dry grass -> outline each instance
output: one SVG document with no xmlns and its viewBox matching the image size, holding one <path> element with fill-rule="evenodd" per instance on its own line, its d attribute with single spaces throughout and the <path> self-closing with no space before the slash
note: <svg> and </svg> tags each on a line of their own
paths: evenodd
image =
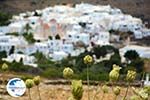
<svg viewBox="0 0 150 100">
<path fill-rule="evenodd" d="M 50 85 L 40 84 L 40 89 L 42 97 L 42 100 L 67 100 L 71 95 L 70 86 L 66 85 Z M 26 92 L 24 96 L 16 98 L 12 97 L 8 95 L 3 96 L 4 98 L 4 100 L 29 100 L 28 97 L 28 93 Z M 32 100 L 39 100 L 38 98 L 38 94 L 36 88 L 37 87 L 33 87 L 31 90 Z M 109 93 L 104 96 L 103 100 L 114 100 L 114 96 L 111 90 L 111 89 L 110 87 Z M 96 92 L 97 87 L 95 86 L 90 86 L 90 94 L 91 100 L 94 100 L 92 99 Z M 84 86 L 84 92 L 82 100 L 87 100 L 87 88 L 88 87 Z M 96 98 L 96 100 L 101 100 L 103 94 L 101 90 L 102 89 L 98 89 L 100 90 L 97 95 Z M 122 95 L 123 96 L 125 92 L 125 88 L 122 88 L 121 92 L 121 96 L 120 96 L 116 99 L 119 100 L 121 100 L 121 97 Z M 128 92 L 129 96 L 131 96 L 133 94 L 130 88 L 129 94 Z"/>
</svg>

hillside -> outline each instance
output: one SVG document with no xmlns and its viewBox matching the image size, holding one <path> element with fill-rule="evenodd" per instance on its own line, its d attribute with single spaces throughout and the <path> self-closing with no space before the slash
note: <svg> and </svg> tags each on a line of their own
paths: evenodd
<svg viewBox="0 0 150 100">
<path fill-rule="evenodd" d="M 60 4 L 73 3 L 80 3 L 81 1 L 79 0 L 0 0 L 0 10 L 3 11 L 10 13 L 15 14 L 26 11 L 32 11 L 32 10 L 44 8 L 48 6 L 52 6 L 56 4 Z M 142 18 L 144 21 L 148 21 L 150 24 L 150 9 L 149 4 L 150 6 L 150 0 L 81 0 L 84 2 L 92 3 L 97 4 L 105 5 L 109 4 L 114 7 L 116 7 L 122 9 L 123 12 L 126 13 L 130 14 L 134 16 Z"/>
</svg>

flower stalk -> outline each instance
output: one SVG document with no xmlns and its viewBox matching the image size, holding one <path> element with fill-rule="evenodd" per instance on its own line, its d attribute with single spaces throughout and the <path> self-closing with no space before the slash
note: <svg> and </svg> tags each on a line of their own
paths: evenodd
<svg viewBox="0 0 150 100">
<path fill-rule="evenodd" d="M 87 83 L 88 91 L 87 89 L 88 96 L 88 100 L 90 100 L 89 87 L 90 87 L 89 78 L 89 68 L 87 64 Z"/>
<path fill-rule="evenodd" d="M 93 61 L 93 59 L 90 55 L 86 55 L 83 60 L 84 60 L 85 65 L 86 63 L 87 69 L 87 85 L 88 89 L 87 92 L 88 96 L 88 100 L 90 100 L 89 87 L 90 87 L 89 78 L 89 66 Z"/>
<path fill-rule="evenodd" d="M 30 90 L 33 86 L 34 85 L 34 81 L 31 79 L 27 79 L 25 82 L 26 86 L 28 90 L 29 100 L 33 100 L 31 98 Z"/>
<path fill-rule="evenodd" d="M 36 78 L 35 76 L 33 80 L 35 85 L 36 85 L 38 93 L 39 99 L 40 100 L 41 100 L 41 96 L 39 87 L 40 81 L 40 76 L 36 76 Z"/>
<path fill-rule="evenodd" d="M 30 89 L 29 87 L 28 90 L 29 100 L 33 100 L 31 98 Z"/>
<path fill-rule="evenodd" d="M 123 98 L 123 100 L 127 100 L 126 99 L 128 92 L 130 85 L 130 84 L 129 82 L 125 93 L 125 94 Z"/>
</svg>

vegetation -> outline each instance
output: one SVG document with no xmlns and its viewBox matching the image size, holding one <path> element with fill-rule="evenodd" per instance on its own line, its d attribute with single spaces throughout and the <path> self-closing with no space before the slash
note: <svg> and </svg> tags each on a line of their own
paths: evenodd
<svg viewBox="0 0 150 100">
<path fill-rule="evenodd" d="M 47 58 L 44 54 L 38 51 L 32 55 L 37 59 L 36 62 L 38 64 L 38 68 L 34 68 L 23 64 L 22 60 L 20 60 L 20 62 L 13 61 L 12 63 L 6 62 L 10 67 L 9 70 L 17 72 L 31 73 L 36 75 L 39 74 L 42 76 L 50 79 L 63 78 L 63 73 L 64 68 L 69 67 L 75 71 L 74 75 L 72 76 L 74 79 L 78 79 L 87 80 L 87 65 L 84 60 L 83 58 L 87 55 L 92 56 L 98 53 L 98 50 L 95 50 L 95 52 L 90 52 L 86 51 L 80 54 L 79 56 L 75 57 L 68 56 L 68 57 L 56 62 L 51 59 L 52 58 Z M 139 57 L 138 56 L 135 60 L 131 60 L 130 63 L 123 63 L 122 64 L 120 55 L 117 49 L 110 46 L 105 46 L 101 47 L 95 47 L 92 49 L 96 48 L 100 49 L 101 52 L 105 47 L 105 50 L 107 50 L 107 54 L 106 52 L 105 55 L 110 53 L 111 55 L 110 59 L 102 60 L 98 61 L 98 62 L 96 61 L 90 65 L 89 69 L 88 67 L 89 80 L 96 80 L 103 81 L 107 81 L 109 80 L 109 76 L 108 74 L 113 68 L 112 66 L 115 64 L 121 66 L 122 69 L 120 71 L 121 77 L 119 78 L 123 81 L 124 81 L 124 77 L 128 70 L 135 70 L 137 73 L 138 77 L 135 78 L 138 80 L 140 80 L 144 71 L 144 67 L 143 69 L 144 64 L 144 60 Z M 4 51 L 0 52 L 1 58 L 0 60 L 3 58 L 6 58 L 6 53 L 7 52 Z M 0 61 L 0 65 L 1 64 L 2 64 L 6 61 Z M 102 59 L 102 55 L 101 57 L 100 59 Z M 129 58 L 132 59 L 134 58 Z M 95 60 L 97 59 L 92 59 Z M 103 55 L 105 54 L 101 54 Z M 99 59 L 99 55 L 98 58 Z"/>
<path fill-rule="evenodd" d="M 124 56 L 126 59 L 131 61 L 136 59 L 139 58 L 139 54 L 134 50 L 130 50 L 126 52 Z"/>
<path fill-rule="evenodd" d="M 7 56 L 7 55 L 6 51 L 0 51 L 0 61 L 2 61 L 2 58 L 6 58 Z"/>
<path fill-rule="evenodd" d="M 121 100 L 127 100 L 129 93 L 127 92 L 132 91 L 133 91 L 134 93 L 133 97 L 130 93 L 130 100 L 148 100 L 148 99 L 150 95 L 149 91 L 149 87 L 145 87 L 138 90 L 134 88 L 131 89 L 131 84 L 137 79 L 138 75 L 139 72 L 143 70 L 144 62 L 140 57 L 134 58 L 136 60 L 131 60 L 130 63 L 121 63 L 120 58 L 120 56 L 118 52 L 119 51 L 114 48 L 111 50 L 110 48 L 107 54 L 113 52 L 113 54 L 110 58 L 109 60 L 104 60 L 97 62 L 96 60 L 98 59 L 93 59 L 92 55 L 95 53 L 86 51 L 78 56 L 77 57 L 73 57 L 69 56 L 66 58 L 60 61 L 56 62 L 51 61 L 51 59 L 46 57 L 40 52 L 38 50 L 35 54 L 31 54 L 37 58 L 38 68 L 36 68 L 36 73 L 40 70 L 42 71 L 38 74 L 40 75 L 51 79 L 63 78 L 63 77 L 68 79 L 71 83 L 71 90 L 72 96 L 71 94 L 68 100 L 81 100 L 83 96 L 83 92 L 85 91 L 82 84 L 82 80 L 87 80 L 87 83 L 88 87 L 86 91 L 88 100 L 103 100 L 104 99 L 106 94 L 110 93 L 114 95 L 112 98 L 115 100 L 122 98 Z M 20 58 L 20 62 L 12 61 L 14 62 L 10 63 L 2 61 L 0 63 L 2 65 L 1 70 L 5 72 L 8 70 L 9 71 L 23 72 L 35 74 L 35 73 L 29 71 L 35 69 L 30 66 L 23 65 L 23 61 Z M 28 92 L 29 100 L 32 100 L 32 93 L 31 91 L 32 87 L 37 86 L 36 90 L 38 93 L 38 100 L 42 100 L 42 96 L 40 92 L 40 78 L 39 76 L 32 78 L 34 77 L 29 76 L 25 76 L 21 79 L 25 80 L 26 86 L 28 88 Z M 109 82 L 112 86 L 111 85 L 112 90 L 105 84 L 96 86 L 97 89 L 95 90 L 94 95 L 90 95 L 90 81 L 92 80 L 96 80 L 105 81 Z M 124 93 L 120 95 L 121 91 L 122 91 L 122 87 L 116 86 L 115 85 L 120 79 L 126 82 L 127 84 L 126 89 Z M 102 89 L 102 93 L 101 99 L 98 95 Z M 2 56 L 6 56 L 4 52 L 0 53 Z M 108 51 L 109 46 L 108 46 L 104 48 Z M 146 58 L 145 62 L 149 61 Z M 124 75 L 123 77 L 120 75 Z M 119 67 L 122 66 L 124 67 Z"/>
<path fill-rule="evenodd" d="M 5 26 L 9 24 L 10 24 L 10 20 L 12 16 L 12 15 L 5 13 L 0 11 L 0 26 Z"/>
<path fill-rule="evenodd" d="M 27 32 L 23 33 L 23 35 L 26 40 L 27 42 L 28 40 L 28 43 L 32 44 L 33 42 L 34 44 L 35 40 L 32 33 L 25 33 Z"/>
<path fill-rule="evenodd" d="M 114 96 L 113 97 L 112 96 L 113 100 L 128 100 L 127 98 L 129 94 L 128 92 L 131 91 L 133 91 L 134 94 L 130 95 L 129 100 L 149 100 L 150 92 L 149 94 L 150 87 L 145 87 L 138 90 L 133 87 L 131 90 L 131 86 L 130 88 L 131 83 L 135 81 L 137 75 L 136 71 L 132 70 L 128 70 L 125 77 L 125 81 L 127 82 L 127 86 L 125 92 L 122 94 L 121 95 L 122 87 L 116 86 L 114 86 L 114 83 L 117 83 L 119 80 L 120 74 L 120 70 L 123 69 L 119 66 L 114 64 L 112 69 L 109 74 L 109 81 L 111 84 L 112 91 L 110 91 L 110 89 L 107 85 L 107 84 L 102 85 L 102 88 L 101 85 L 96 86 L 97 89 L 93 96 L 90 95 L 89 93 L 89 89 L 88 89 L 87 92 L 88 99 L 86 100 L 91 100 L 92 97 L 92 99 L 93 100 L 100 100 L 98 99 L 103 100 L 106 94 L 110 93 L 112 94 L 113 92 Z M 70 100 L 81 100 L 83 96 L 84 89 L 82 84 L 82 80 L 71 80 L 71 91 L 72 95 L 67 99 Z M 70 68 L 65 68 L 63 71 L 63 76 L 68 77 L 66 78 L 71 78 L 74 73 L 74 71 Z M 32 81 L 32 79 L 27 79 L 26 81 L 27 87 L 29 91 L 29 100 L 31 100 L 30 89 L 31 88 L 33 87 Z M 94 61 L 93 60 L 90 55 L 86 55 L 83 59 L 85 64 L 92 64 L 90 63 Z M 91 76 L 87 73 L 89 72 L 87 69 L 86 77 L 87 75 L 87 81 L 88 87 L 89 88 L 89 82 L 88 77 Z M 100 92 L 102 90 L 103 93 L 101 99 L 97 96 Z M 35 85 L 38 83 L 39 86 L 39 78 L 35 80 L 35 78 L 34 77 L 33 81 L 35 81 Z M 100 87 L 101 89 L 98 91 L 98 90 Z M 86 68 L 88 69 L 88 67 Z"/>
<path fill-rule="evenodd" d="M 6 35 L 8 35 L 19 36 L 19 33 L 15 32 L 11 33 L 6 33 Z"/>
</svg>

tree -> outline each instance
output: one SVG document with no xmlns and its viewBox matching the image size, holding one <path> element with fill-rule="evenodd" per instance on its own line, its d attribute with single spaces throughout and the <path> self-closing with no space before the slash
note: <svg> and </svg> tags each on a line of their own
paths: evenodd
<svg viewBox="0 0 150 100">
<path fill-rule="evenodd" d="M 6 51 L 0 51 L 0 60 L 2 60 L 2 58 L 6 58 L 7 56 L 7 55 Z"/>
<path fill-rule="evenodd" d="M 106 54 L 108 53 L 117 52 L 117 51 L 114 47 L 107 45 L 105 46 L 101 46 L 103 47 L 97 46 L 96 45 L 93 49 L 93 54 L 97 55 L 96 56 L 96 58 L 105 57 Z"/>
<path fill-rule="evenodd" d="M 9 21 L 12 17 L 12 15 L 2 12 L 0 12 L 0 26 L 4 26 L 10 24 L 10 21 Z"/>
<path fill-rule="evenodd" d="M 138 58 L 134 60 L 127 66 L 133 66 L 136 70 L 138 73 L 143 72 L 144 68 L 144 61 L 142 59 Z"/>
<path fill-rule="evenodd" d="M 112 64 L 113 65 L 114 64 L 121 65 L 121 58 L 119 53 L 113 53 L 115 54 L 111 56 L 110 61 Z"/>
<path fill-rule="evenodd" d="M 107 53 L 106 49 L 104 47 L 96 46 L 93 48 L 93 53 L 95 54 L 97 59 L 101 58 L 99 57 L 104 57 Z"/>
<path fill-rule="evenodd" d="M 128 50 L 124 55 L 124 56 L 126 59 L 131 61 L 136 59 L 139 58 L 139 54 L 134 50 Z"/>
</svg>

